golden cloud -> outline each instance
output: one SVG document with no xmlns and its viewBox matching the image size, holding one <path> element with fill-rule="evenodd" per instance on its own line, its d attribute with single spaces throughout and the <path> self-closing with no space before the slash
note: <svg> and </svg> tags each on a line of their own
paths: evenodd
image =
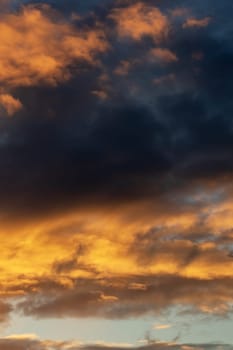
<svg viewBox="0 0 233 350">
<path fill-rule="evenodd" d="M 41 317 L 62 316 L 85 317 L 94 316 L 112 318 L 138 317 L 149 312 L 153 313 L 177 305 L 207 313 L 223 314 L 228 312 L 232 301 L 232 277 L 233 261 L 226 243 L 232 240 L 232 220 L 233 208 L 227 200 L 212 208 L 208 205 L 197 210 L 188 208 L 174 209 L 166 207 L 163 212 L 161 202 L 154 205 L 152 211 L 144 202 L 134 208 L 130 206 L 113 211 L 102 208 L 91 210 L 75 211 L 71 214 L 58 215 L 53 218 L 22 223 L 12 223 L 2 227 L 0 234 L 2 249 L 0 264 L 1 273 L 0 280 L 2 300 L 9 300 L 13 297 L 24 298 L 18 307 L 27 314 Z M 228 211 L 226 221 L 222 221 L 223 215 Z"/>
</svg>

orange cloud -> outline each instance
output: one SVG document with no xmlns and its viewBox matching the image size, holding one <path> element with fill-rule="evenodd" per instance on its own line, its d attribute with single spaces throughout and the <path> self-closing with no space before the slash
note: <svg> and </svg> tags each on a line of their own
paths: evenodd
<svg viewBox="0 0 233 350">
<path fill-rule="evenodd" d="M 52 13 L 51 8 L 47 5 L 35 6 L 29 5 L 22 8 L 20 12 L 14 13 L 2 12 L 0 19 L 0 79 L 1 87 L 0 104 L 7 113 L 10 116 L 22 108 L 21 102 L 10 94 L 11 90 L 17 87 L 28 86 L 32 86 L 45 84 L 50 85 L 56 85 L 71 78 L 73 73 L 70 69 L 70 66 L 84 61 L 91 65 L 99 64 L 95 54 L 101 53 L 107 50 L 108 46 L 105 36 L 102 30 L 96 28 L 88 29 L 78 29 L 73 25 L 61 19 L 56 13 Z M 5 6 L 7 2 L 4 1 L 1 5 Z"/>
<path fill-rule="evenodd" d="M 95 316 L 113 318 L 135 317 L 170 307 L 177 304 L 194 308 L 200 312 L 222 314 L 227 313 L 232 299 L 231 289 L 233 285 L 232 276 L 233 262 L 228 249 L 223 247 L 225 241 L 232 239 L 231 231 L 233 209 L 229 202 L 214 204 L 214 210 L 208 205 L 199 209 L 195 207 L 192 212 L 187 206 L 180 211 L 168 206 L 162 210 L 163 203 L 154 203 L 151 212 L 144 202 L 135 207 L 125 207 L 118 211 L 103 210 L 105 208 L 80 210 L 68 215 L 60 214 L 53 218 L 25 223 L 15 223 L 1 228 L 0 236 L 2 248 L 0 263 L 1 274 L 0 278 L 1 296 L 4 300 L 13 297 L 25 298 L 18 308 L 28 314 L 43 317 L 57 316 L 61 317 L 69 315 L 75 317 Z M 200 217 L 205 217 L 200 226 Z M 211 232 L 210 238 L 205 232 Z M 221 230 L 228 230 L 224 235 Z M 225 215 L 226 221 L 222 220 Z"/>
<path fill-rule="evenodd" d="M 159 61 L 160 62 L 165 63 L 169 63 L 178 61 L 178 59 L 175 53 L 174 54 L 171 50 L 163 48 L 155 48 L 151 49 L 149 54 L 151 58 Z"/>
<path fill-rule="evenodd" d="M 8 94 L 4 94 L 0 95 L 0 104 L 5 110 L 10 117 L 22 108 L 22 106 L 21 102 L 17 99 L 16 99 L 12 96 Z"/>
<path fill-rule="evenodd" d="M 127 75 L 131 67 L 131 63 L 129 61 L 123 60 L 125 61 L 121 61 L 119 65 L 118 65 L 114 71 L 115 74 L 118 75 L 122 76 Z"/>
<path fill-rule="evenodd" d="M 161 40 L 168 32 L 169 23 L 167 17 L 161 13 L 159 9 L 155 7 L 147 5 L 141 2 L 137 3 L 127 7 L 115 9 L 112 12 L 109 17 L 115 21 L 117 28 L 118 35 L 122 38 L 127 37 L 137 41 L 142 39 L 145 36 L 151 36 L 157 41 Z"/>
<path fill-rule="evenodd" d="M 174 17 L 182 17 L 188 15 L 188 13 L 191 11 L 187 8 L 176 8 L 171 11 L 171 15 Z"/>
<path fill-rule="evenodd" d="M 21 12 L 14 14 L 2 14 L 0 24 L 0 77 L 1 85 L 7 88 L 22 86 L 30 86 L 44 83 L 45 84 L 55 85 L 59 82 L 69 79 L 71 75 L 69 68 L 70 64 L 80 61 L 85 61 L 91 64 L 96 64 L 95 55 L 105 51 L 108 46 L 102 31 L 97 29 L 89 29 L 81 30 L 50 13 L 51 9 L 45 5 L 40 7 L 27 6 L 22 8 Z"/>
<path fill-rule="evenodd" d="M 206 17 L 202 19 L 191 18 L 187 19 L 185 23 L 183 24 L 183 28 L 200 27 L 204 27 L 208 26 L 209 22 L 210 24 L 211 19 L 210 17 Z"/>
</svg>

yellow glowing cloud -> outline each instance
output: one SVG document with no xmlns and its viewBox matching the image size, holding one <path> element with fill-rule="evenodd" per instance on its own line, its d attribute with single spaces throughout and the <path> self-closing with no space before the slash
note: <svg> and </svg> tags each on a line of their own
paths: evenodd
<svg viewBox="0 0 233 350">
<path fill-rule="evenodd" d="M 165 307 L 170 303 L 194 304 L 203 312 L 222 313 L 228 311 L 227 304 L 233 301 L 228 286 L 232 279 L 233 260 L 222 246 L 225 240 L 232 238 L 229 228 L 232 224 L 233 210 L 228 200 L 223 202 L 191 211 L 184 209 L 178 212 L 168 207 L 159 211 L 149 209 L 145 202 L 111 211 L 103 208 L 93 209 L 74 210 L 69 214 L 57 214 L 53 218 L 1 224 L 0 236 L 1 242 L 0 271 L 1 298 L 24 295 L 29 298 L 24 309 L 44 315 L 49 315 L 57 310 L 59 317 L 67 312 L 71 315 L 86 316 L 94 314 L 109 317 L 124 317 L 124 310 L 138 315 L 148 312 L 147 308 Z M 58 303 L 62 307 L 57 309 L 57 303 L 37 311 L 31 311 L 30 296 L 42 293 L 52 294 L 54 290 L 59 297 Z M 211 291 L 204 299 L 197 298 L 195 288 L 203 290 L 203 285 Z M 205 232 L 200 231 L 199 220 L 207 210 L 209 214 L 201 225 L 204 231 L 212 232 L 212 236 L 205 238 Z M 228 211 L 227 223 L 221 221 L 222 213 Z M 158 283 L 162 277 L 164 281 L 160 287 L 151 287 L 154 282 Z M 174 282 L 176 286 L 170 300 L 166 295 L 170 293 Z M 125 303 L 133 303 L 132 309 L 124 307 Z M 72 307 L 72 303 L 80 305 L 80 309 Z M 162 203 L 157 203 L 158 207 L 162 208 Z M 220 232 L 221 223 L 224 230 Z M 76 283 L 82 281 L 78 288 Z"/>
<path fill-rule="evenodd" d="M 169 215 L 151 218 L 148 223 L 148 217 L 138 219 L 134 216 L 129 220 L 122 219 L 119 213 L 113 213 L 105 211 L 101 214 L 87 212 L 78 213 L 82 219 L 77 219 L 77 214 L 67 215 L 44 221 L 18 225 L 15 233 L 15 227 L 2 228 L 0 234 L 2 245 L 2 252 L 0 260 L 1 275 L 0 280 L 6 287 L 8 283 L 17 284 L 17 276 L 21 275 L 23 280 L 28 281 L 35 279 L 40 276 L 52 276 L 56 279 L 67 277 L 106 275 L 113 276 L 135 274 L 145 275 L 150 274 L 169 274 L 173 273 L 181 276 L 200 278 L 230 277 L 233 266 L 233 260 L 228 257 L 224 250 L 219 250 L 217 243 L 211 242 L 195 243 L 185 238 L 195 227 L 199 213 L 193 215 L 184 212 L 179 215 Z M 215 231 L 219 224 L 214 220 L 208 223 L 209 229 Z M 172 232 L 179 232 L 178 239 L 167 239 Z M 151 228 L 159 226 L 163 227 L 156 233 L 149 233 Z M 57 267 L 54 273 L 55 262 Z M 225 227 L 229 228 L 229 222 Z"/>
</svg>

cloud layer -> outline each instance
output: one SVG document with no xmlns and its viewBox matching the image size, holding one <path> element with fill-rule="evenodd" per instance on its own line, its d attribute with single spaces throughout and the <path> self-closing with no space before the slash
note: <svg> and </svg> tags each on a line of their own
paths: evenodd
<svg viewBox="0 0 233 350">
<path fill-rule="evenodd" d="M 181 345 L 175 344 L 163 343 L 159 343 L 154 342 L 153 344 L 139 347 L 127 346 L 114 344 L 98 345 L 88 345 L 80 344 L 74 341 L 73 342 L 63 341 L 52 341 L 48 340 L 42 341 L 31 335 L 19 336 L 18 335 L 6 338 L 0 338 L 0 345 L 3 350 L 24 350 L 25 348 L 39 350 L 67 350 L 65 349 L 74 350 L 84 349 L 87 350 L 103 350 L 107 349 L 118 350 L 134 349 L 147 350 L 161 350 L 165 349 L 178 350 L 195 350 L 204 349 L 215 350 L 219 349 L 224 350 L 231 350 L 232 346 L 225 344 L 202 344 L 198 345 L 186 344 Z"/>
<path fill-rule="evenodd" d="M 106 1 L 66 2 L 60 0 L 56 2 L 0 2 L 0 214 L 1 226 L 0 235 L 2 250 L 0 261 L 0 321 L 7 322 L 11 313 L 39 318 L 92 317 L 112 319 L 125 319 L 160 314 L 172 309 L 212 317 L 230 317 L 233 303 L 232 214 L 233 143 L 232 102 L 233 61 L 232 28 L 228 1 L 213 1 L 211 6 L 200 1 L 163 1 Z M 27 345 L 35 349 L 76 349 L 73 344 L 43 342 L 36 339 L 13 339 L 1 339 L 3 349 L 22 349 Z M 157 349 L 219 349 L 216 345 L 170 345 L 152 344 Z"/>
</svg>

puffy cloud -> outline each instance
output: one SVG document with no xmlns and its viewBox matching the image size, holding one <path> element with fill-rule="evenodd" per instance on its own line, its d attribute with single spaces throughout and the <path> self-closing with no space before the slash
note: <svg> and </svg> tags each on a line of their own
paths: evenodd
<svg viewBox="0 0 233 350">
<path fill-rule="evenodd" d="M 147 35 L 155 39 L 153 40 L 160 41 L 168 33 L 169 23 L 167 17 L 157 8 L 153 6 L 147 5 L 142 2 L 138 2 L 127 7 L 113 9 L 109 17 L 115 21 L 116 23 L 118 35 L 122 38 L 126 37 L 130 38 L 134 40 L 140 40 Z"/>
<path fill-rule="evenodd" d="M 106 51 L 107 45 L 103 32 L 98 29 L 84 29 L 78 28 L 71 24 L 60 18 L 58 14 L 52 12 L 51 8 L 46 5 L 37 6 L 29 5 L 24 7 L 17 13 L 4 13 L 1 15 L 0 32 L 0 39 L 1 43 L 0 52 L 0 77 L 1 85 L 7 88 L 13 88 L 21 86 L 30 86 L 40 84 L 48 84 L 53 85 L 71 78 L 72 74 L 69 68 L 72 64 L 85 61 L 90 64 L 96 64 L 95 55 L 102 52 Z"/>
<path fill-rule="evenodd" d="M 12 96 L 8 94 L 1 94 L 0 97 L 0 104 L 6 111 L 9 116 L 11 116 L 22 108 L 22 106 L 21 102 L 17 99 L 16 99 Z"/>
<path fill-rule="evenodd" d="M 0 47 L 0 77 L 1 87 L 0 104 L 9 116 L 21 109 L 22 105 L 18 98 L 12 96 L 11 91 L 19 87 L 49 85 L 54 86 L 72 78 L 73 73 L 71 67 L 77 72 L 77 66 L 85 63 L 89 65 L 99 65 L 95 55 L 106 51 L 108 47 L 104 32 L 100 29 L 96 27 L 91 28 L 79 26 L 79 28 L 51 9 L 50 5 L 44 4 L 36 6 L 32 5 L 22 6 L 18 11 L 10 12 L 10 2 L 4 0 L 0 5 L 1 12 L 0 35 L 1 46 Z"/>
</svg>

